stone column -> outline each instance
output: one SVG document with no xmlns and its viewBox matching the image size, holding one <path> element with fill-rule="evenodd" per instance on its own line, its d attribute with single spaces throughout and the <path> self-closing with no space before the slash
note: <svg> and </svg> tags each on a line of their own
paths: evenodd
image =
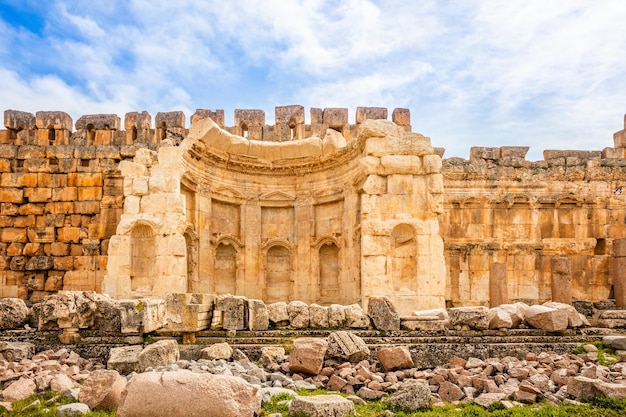
<svg viewBox="0 0 626 417">
<path fill-rule="evenodd" d="M 500 305 L 509 303 L 508 294 L 508 284 L 506 263 L 495 262 L 490 265 L 489 284 L 489 295 L 490 301 L 489 303 L 490 307 L 495 307 Z"/>
<path fill-rule="evenodd" d="M 554 257 L 551 261 L 551 272 L 552 278 L 551 283 L 552 301 L 568 304 L 572 303 L 571 272 L 571 265 L 569 257 Z"/>
<path fill-rule="evenodd" d="M 626 238 L 622 238 L 613 240 L 613 254 L 614 258 L 613 269 L 613 282 L 614 294 L 616 306 L 621 308 L 626 307 Z"/>
</svg>

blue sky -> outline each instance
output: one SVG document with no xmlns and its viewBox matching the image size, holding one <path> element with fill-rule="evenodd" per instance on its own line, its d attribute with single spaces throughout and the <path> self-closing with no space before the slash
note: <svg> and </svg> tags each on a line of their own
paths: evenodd
<svg viewBox="0 0 626 417">
<path fill-rule="evenodd" d="M 622 0 L 552 0 L 462 1 L 274 0 L 254 1 L 128 0 L 52 1 L 0 0 L 0 108 L 28 111 L 57 110 L 67 111 L 75 121 L 83 114 L 149 111 L 154 117 L 158 111 L 183 110 L 189 118 L 196 108 L 225 109 L 227 124 L 232 124 L 234 108 L 265 109 L 267 123 L 272 124 L 275 105 L 302 104 L 307 110 L 311 107 L 347 107 L 353 123 L 357 106 L 407 107 L 411 110 L 413 130 L 430 137 L 434 146 L 447 148 L 446 156 L 468 157 L 470 146 L 531 146 L 528 159 L 542 159 L 542 149 L 600 149 L 613 145 L 612 133 L 622 129 L 626 103 L 626 30 L 626 3 Z"/>
</svg>

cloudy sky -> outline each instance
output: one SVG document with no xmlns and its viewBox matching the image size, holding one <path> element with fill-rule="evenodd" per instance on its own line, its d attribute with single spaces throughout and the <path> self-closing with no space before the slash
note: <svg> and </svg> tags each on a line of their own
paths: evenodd
<svg viewBox="0 0 626 417">
<path fill-rule="evenodd" d="M 101 0 L 79 1 L 0 0 L 0 108 L 29 111 L 64 110 L 76 120 L 83 114 L 147 111 L 154 116 L 159 111 L 183 110 L 188 117 L 198 108 L 226 110 L 226 124 L 232 124 L 234 108 L 265 109 L 267 123 L 273 124 L 274 106 L 298 104 L 309 107 L 349 107 L 350 121 L 354 122 L 356 106 L 406 107 L 411 110 L 413 130 L 431 137 L 434 146 L 447 148 L 446 156 L 468 157 L 470 146 L 530 145 L 529 160 L 542 159 L 542 149 L 600 149 L 613 145 L 612 133 L 623 128 L 623 117 L 626 112 L 626 2 L 622 0 L 465 0 L 461 1 L 353 0 L 230 0 L 226 1 L 162 0 Z"/>
</svg>

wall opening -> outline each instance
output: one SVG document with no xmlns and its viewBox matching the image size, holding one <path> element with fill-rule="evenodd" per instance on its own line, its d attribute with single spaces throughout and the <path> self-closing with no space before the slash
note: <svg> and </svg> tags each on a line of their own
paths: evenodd
<svg viewBox="0 0 626 417">
<path fill-rule="evenodd" d="M 95 137 L 96 133 L 95 128 L 93 124 L 89 124 L 86 126 L 87 136 L 87 144 L 89 145 L 93 145 L 95 141 Z"/>
<path fill-rule="evenodd" d="M 215 266 L 215 294 L 236 294 L 236 289 L 237 265 L 236 262 L 237 252 L 235 246 L 228 244 L 220 243 L 217 247 L 216 251 Z"/>
<path fill-rule="evenodd" d="M 289 121 L 288 125 L 290 132 L 290 140 L 295 140 L 296 138 L 296 123 L 294 119 L 293 118 Z"/>
<path fill-rule="evenodd" d="M 248 135 L 249 133 L 247 124 L 244 122 L 242 122 L 241 125 L 241 136 L 245 138 L 248 138 Z"/>
<path fill-rule="evenodd" d="M 265 301 L 269 303 L 281 301 L 290 301 L 291 265 L 291 258 L 289 250 L 285 246 L 275 245 L 268 249 L 266 256 L 266 299 Z"/>
<path fill-rule="evenodd" d="M 139 224 L 134 227 L 131 232 L 131 290 L 137 295 L 147 295 L 151 294 L 154 284 L 155 268 L 155 238 L 152 228 L 146 225 Z"/>
<path fill-rule="evenodd" d="M 334 244 L 331 243 L 322 245 L 319 250 L 319 271 L 320 277 L 319 281 L 320 289 L 320 303 L 327 304 L 336 303 L 340 301 L 339 266 L 339 248 Z"/>
<path fill-rule="evenodd" d="M 597 256 L 602 255 L 606 255 L 607 253 L 607 249 L 606 240 L 601 238 L 597 238 L 599 239 L 596 239 L 596 245 L 594 248 L 594 255 Z"/>
<path fill-rule="evenodd" d="M 407 224 L 400 224 L 395 227 L 392 232 L 393 245 L 391 262 L 392 268 L 392 284 L 395 292 L 409 292 L 414 293 L 417 289 L 417 248 L 414 228 Z"/>
<path fill-rule="evenodd" d="M 132 126 L 131 131 L 131 141 L 134 143 L 136 141 L 137 137 L 137 130 L 136 126 Z"/>
<path fill-rule="evenodd" d="M 56 141 L 56 136 L 55 129 L 53 128 L 49 128 L 48 131 L 48 145 L 55 145 Z"/>
</svg>

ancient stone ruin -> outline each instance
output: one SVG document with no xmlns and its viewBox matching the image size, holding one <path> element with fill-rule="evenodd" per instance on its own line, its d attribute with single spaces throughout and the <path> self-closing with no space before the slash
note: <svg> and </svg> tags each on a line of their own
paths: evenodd
<svg viewBox="0 0 626 417">
<path fill-rule="evenodd" d="M 37 301 L 60 290 L 93 291 L 124 299 L 180 293 L 234 294 L 271 303 L 279 301 L 366 306 L 369 297 L 386 296 L 403 316 L 417 310 L 474 305 L 493 306 L 520 301 L 529 304 L 614 298 L 620 308 L 626 300 L 620 263 L 626 259 L 625 229 L 626 135 L 624 129 L 614 134 L 614 146 L 595 151 L 544 151 L 544 161 L 526 161 L 527 147 L 471 148 L 470 159 L 442 158 L 445 149 L 433 147 L 429 138 L 413 132 L 408 109 L 394 109 L 389 122 L 386 108 L 358 107 L 355 124 L 348 124 L 348 108 L 311 109 L 307 125 L 303 106 L 276 107 L 274 126 L 267 124 L 262 110 L 235 110 L 233 127 L 224 126 L 224 111 L 196 110 L 188 130 L 183 112 L 157 113 L 153 127 L 149 113 L 127 113 L 123 123 L 117 115 L 84 115 L 75 122 L 64 112 L 25 112 L 5 110 L 5 129 L 0 131 L 0 295 Z"/>
</svg>

